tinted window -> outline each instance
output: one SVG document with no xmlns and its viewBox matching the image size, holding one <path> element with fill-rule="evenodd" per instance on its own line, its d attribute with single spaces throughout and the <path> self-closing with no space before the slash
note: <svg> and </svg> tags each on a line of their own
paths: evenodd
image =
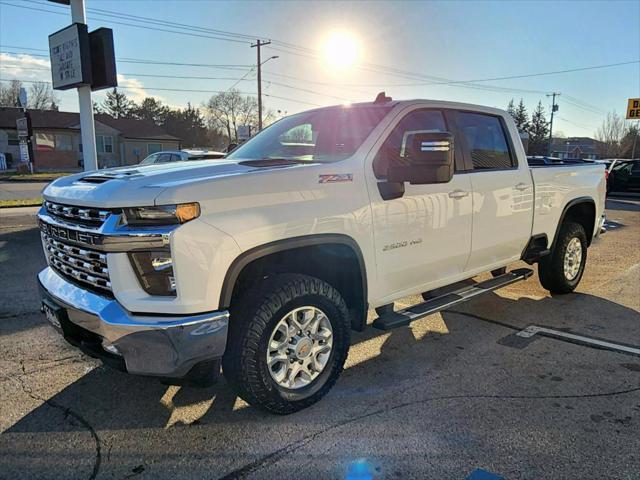
<svg viewBox="0 0 640 480">
<path fill-rule="evenodd" d="M 376 157 L 373 164 L 374 172 L 377 178 L 385 178 L 389 167 L 394 166 L 409 165 L 406 156 L 406 147 L 412 140 L 412 135 L 417 133 L 438 132 L 443 132 L 447 131 L 445 121 L 441 111 L 433 110 L 419 110 L 407 114 L 398 124 L 386 140 Z"/>
<path fill-rule="evenodd" d="M 156 163 L 170 163 L 172 159 L 172 155 L 167 153 L 161 153 L 163 154 L 159 154 L 155 162 Z"/>
<path fill-rule="evenodd" d="M 476 113 L 460 112 L 458 115 L 458 126 L 465 140 L 470 153 L 473 166 L 475 170 L 490 169 L 502 169 L 514 167 L 513 165 L 504 131 L 501 123 L 498 117 Z"/>
<path fill-rule="evenodd" d="M 623 172 L 626 174 L 630 173 L 633 165 L 631 162 L 619 162 L 614 165 L 614 166 L 612 170 L 614 172 Z"/>
</svg>

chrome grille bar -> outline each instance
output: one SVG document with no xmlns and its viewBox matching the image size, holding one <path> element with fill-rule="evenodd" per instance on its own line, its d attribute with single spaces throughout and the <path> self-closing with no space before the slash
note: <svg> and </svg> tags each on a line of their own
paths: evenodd
<svg viewBox="0 0 640 480">
<path fill-rule="evenodd" d="M 81 207 L 65 205 L 47 201 L 45 201 L 44 204 L 45 209 L 51 214 L 55 216 L 70 220 L 75 220 L 81 222 L 87 222 L 101 224 L 106 220 L 111 213 L 109 210 L 86 207 Z"/>
<path fill-rule="evenodd" d="M 75 280 L 92 286 L 99 289 L 111 291 L 111 286 L 107 263 L 106 254 L 68 244 L 53 238 L 45 233 L 42 233 L 46 253 L 51 267 L 63 275 L 69 276 Z"/>
</svg>

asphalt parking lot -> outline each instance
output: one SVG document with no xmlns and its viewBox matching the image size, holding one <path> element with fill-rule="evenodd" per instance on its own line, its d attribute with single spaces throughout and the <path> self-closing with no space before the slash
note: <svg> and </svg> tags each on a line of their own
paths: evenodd
<svg viewBox="0 0 640 480">
<path fill-rule="evenodd" d="M 575 294 L 552 297 L 532 278 L 415 323 L 409 328 L 384 333 L 372 329 L 356 334 L 344 374 L 330 394 L 312 408 L 281 418 L 254 410 L 235 397 L 223 381 L 210 389 L 179 388 L 109 370 L 65 344 L 40 315 L 35 275 L 45 264 L 34 219 L 23 210 L 0 214 L 0 409 L 0 478 L 244 478 L 455 479 L 480 478 L 531 479 L 640 478 L 640 357 L 634 353 L 640 346 L 640 201 L 620 199 L 608 202 L 609 232 L 589 250 L 587 271 Z M 527 340 L 516 334 L 532 324 L 628 347 L 619 351 L 561 336 L 535 335 Z"/>
</svg>

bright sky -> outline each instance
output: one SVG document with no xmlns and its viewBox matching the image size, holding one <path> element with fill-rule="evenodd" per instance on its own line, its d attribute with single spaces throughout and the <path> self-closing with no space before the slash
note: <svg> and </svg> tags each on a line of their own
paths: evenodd
<svg viewBox="0 0 640 480">
<path fill-rule="evenodd" d="M 624 112 L 627 98 L 640 96 L 640 1 L 502 2 L 469 1 L 316 3 L 304 2 L 224 2 L 185 0 L 87 0 L 89 30 L 104 26 L 114 29 L 117 58 L 164 62 L 218 65 L 255 65 L 256 53 L 247 37 L 216 34 L 212 29 L 275 41 L 263 50 L 263 58 L 279 55 L 264 66 L 263 89 L 267 108 L 292 113 L 319 105 L 372 100 L 381 89 L 395 99 L 428 98 L 477 103 L 505 108 L 509 100 L 523 98 L 530 112 L 541 99 L 546 108 L 551 103 L 545 92 L 561 92 L 554 131 L 570 135 L 592 135 L 608 111 Z M 0 53 L 0 79 L 50 80 L 47 64 L 48 35 L 70 23 L 70 8 L 43 0 L 0 0 Z M 252 95 L 256 93 L 255 71 L 245 67 L 226 68 L 118 62 L 121 85 L 134 100 L 151 94 L 174 106 L 199 105 L 213 93 L 158 90 L 167 89 L 223 91 L 233 86 Z M 477 82 L 483 80 L 622 63 L 636 63 L 567 73 Z M 61 93 L 62 110 L 77 111 L 76 91 Z M 477 81 L 470 85 L 444 84 L 453 81 Z M 160 78 L 146 75 L 213 78 Z M 16 56 L 17 51 L 32 55 Z"/>
</svg>

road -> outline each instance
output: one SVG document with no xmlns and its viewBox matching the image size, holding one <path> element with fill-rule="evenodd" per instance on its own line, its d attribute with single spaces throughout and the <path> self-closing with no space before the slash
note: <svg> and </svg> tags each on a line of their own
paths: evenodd
<svg viewBox="0 0 640 480">
<path fill-rule="evenodd" d="M 640 339 L 640 201 L 608 201 L 609 232 L 590 249 L 586 274 L 576 293 L 553 297 L 541 288 L 535 277 L 415 323 L 409 328 L 384 333 L 371 329 L 355 335 L 345 372 L 331 393 L 313 408 L 282 418 L 257 411 L 235 397 L 223 381 L 210 389 L 179 388 L 109 370 L 66 345 L 46 323 L 40 312 L 34 276 L 44 264 L 37 231 L 31 218 L 18 214 L 1 218 L 0 241 L 0 369 L 2 373 L 0 393 L 0 478 L 279 478 L 446 479 L 487 478 L 524 479 L 559 478 L 638 479 L 640 461 L 640 356 L 595 348 L 590 344 L 536 335 L 527 340 L 515 334 L 533 324 L 639 348 Z"/>
<path fill-rule="evenodd" d="M 40 197 L 42 191 L 49 182 L 22 182 L 0 181 L 0 200 L 27 199 Z"/>
</svg>

